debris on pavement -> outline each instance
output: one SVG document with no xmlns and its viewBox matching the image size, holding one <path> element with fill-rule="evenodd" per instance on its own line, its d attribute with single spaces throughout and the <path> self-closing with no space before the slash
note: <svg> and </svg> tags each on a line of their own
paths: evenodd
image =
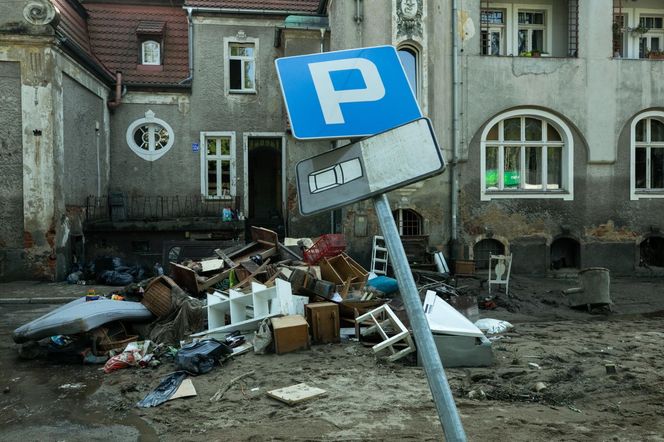
<svg viewBox="0 0 664 442">
<path fill-rule="evenodd" d="M 304 383 L 294 385 L 266 392 L 268 396 L 292 406 L 308 400 L 310 400 L 327 394 L 327 391 L 316 387 L 312 387 Z"/>
</svg>

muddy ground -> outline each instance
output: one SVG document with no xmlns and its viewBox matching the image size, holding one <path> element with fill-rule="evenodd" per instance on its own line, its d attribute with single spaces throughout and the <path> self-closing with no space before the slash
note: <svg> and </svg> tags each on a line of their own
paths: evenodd
<svg viewBox="0 0 664 442">
<path fill-rule="evenodd" d="M 207 374 L 192 378 L 199 396 L 181 399 L 147 410 L 133 406 L 174 369 L 169 362 L 156 369 L 126 369 L 105 375 L 98 367 L 19 359 L 9 334 L 17 326 L 52 309 L 54 305 L 1 305 L 0 310 L 0 419 L 0 440 L 49 440 L 231 440 L 442 440 L 442 432 L 423 371 L 412 360 L 387 363 L 376 358 L 370 348 L 356 342 L 315 346 L 311 350 L 282 355 L 242 355 Z M 664 441 L 664 280 L 659 278 L 612 278 L 613 311 L 571 311 L 559 290 L 577 285 L 574 279 L 512 277 L 511 297 L 499 296 L 496 310 L 481 310 L 481 316 L 509 320 L 515 327 L 493 342 L 495 366 L 487 368 L 459 368 L 446 370 L 468 440 Z M 327 390 L 327 396 L 292 407 L 266 397 L 265 391 L 302 382 Z M 218 403 L 209 398 L 230 379 L 253 370 L 254 374 L 230 389 Z M 461 281 L 471 293 L 487 294 L 475 280 Z M 532 388 L 540 381 L 547 387 L 537 393 Z M 615 365 L 616 373 L 607 373 L 606 365 Z"/>
</svg>

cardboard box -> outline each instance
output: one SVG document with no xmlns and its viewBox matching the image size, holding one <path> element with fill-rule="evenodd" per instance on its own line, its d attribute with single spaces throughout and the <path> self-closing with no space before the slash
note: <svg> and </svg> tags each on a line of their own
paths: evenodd
<svg viewBox="0 0 664 442">
<path fill-rule="evenodd" d="M 271 318 L 275 345 L 275 353 L 282 354 L 295 351 L 301 349 L 305 349 L 309 348 L 309 335 L 307 322 L 302 315 L 290 315 L 288 316 Z"/>
<path fill-rule="evenodd" d="M 312 334 L 313 342 L 322 344 L 327 343 L 336 343 L 340 342 L 340 325 L 339 308 L 337 304 L 329 302 L 322 302 L 318 303 L 313 303 L 305 305 L 306 317 Z"/>
</svg>

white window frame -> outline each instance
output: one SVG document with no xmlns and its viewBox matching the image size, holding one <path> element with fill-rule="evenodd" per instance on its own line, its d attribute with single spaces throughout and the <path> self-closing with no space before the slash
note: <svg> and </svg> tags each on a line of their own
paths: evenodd
<svg viewBox="0 0 664 442">
<path fill-rule="evenodd" d="M 643 142 L 636 142 L 636 127 L 639 122 L 646 119 L 656 118 L 664 121 L 664 112 L 660 111 L 649 111 L 640 114 L 633 119 L 630 128 L 630 200 L 664 198 L 664 190 L 660 189 L 651 190 L 649 189 L 636 189 L 636 162 L 636 147 L 643 147 L 647 148 L 646 161 L 646 181 L 649 185 L 652 178 L 650 166 L 651 158 L 651 150 L 653 143 L 648 141 L 650 138 L 650 128 L 648 125 L 647 134 L 647 140 Z M 664 148 L 664 142 L 656 142 L 654 147 L 659 148 Z"/>
<path fill-rule="evenodd" d="M 238 39 L 236 36 L 231 38 L 224 38 L 224 42 L 225 78 L 225 87 L 227 92 L 231 94 L 256 94 L 258 89 L 259 67 L 258 58 L 259 60 L 259 39 L 247 37 L 243 39 Z M 241 60 L 242 64 L 241 75 L 241 89 L 231 89 L 230 84 L 230 59 Z M 253 45 L 254 51 L 254 57 L 231 56 L 231 50 L 230 49 L 232 44 L 245 45 Z M 253 62 L 254 66 L 254 88 L 244 88 L 244 64 L 247 62 Z"/>
<path fill-rule="evenodd" d="M 574 200 L 573 175 L 574 141 L 570 128 L 562 120 L 552 113 L 537 109 L 518 109 L 501 114 L 495 117 L 486 124 L 481 135 L 480 152 L 481 173 L 480 178 L 480 201 L 489 201 L 493 199 L 560 199 L 568 201 Z M 519 117 L 532 117 L 537 119 L 544 120 L 558 131 L 562 139 L 562 167 L 561 189 L 546 189 L 547 155 L 542 155 L 543 169 L 542 185 L 544 189 L 538 190 L 522 189 L 490 190 L 486 189 L 486 151 L 487 145 L 501 144 L 501 148 L 507 145 L 520 145 L 522 149 L 520 171 L 525 170 L 525 156 L 522 151 L 528 144 L 521 141 L 487 140 L 488 133 L 493 126 L 507 119 Z M 504 156 L 500 154 L 498 168 L 502 171 Z M 547 148 L 546 140 L 544 142 L 543 149 Z M 542 142 L 537 142 L 537 145 L 542 145 Z M 547 138 L 545 133 L 542 138 Z"/>
<path fill-rule="evenodd" d="M 213 200 L 217 199 L 224 200 L 231 200 L 236 194 L 236 183 L 237 179 L 236 166 L 236 136 L 235 132 L 219 131 L 200 132 L 200 142 L 199 147 L 200 151 L 201 193 L 203 199 Z M 208 160 L 216 160 L 220 162 L 223 160 L 230 160 L 230 184 L 229 195 L 208 195 L 208 175 L 207 164 Z M 224 155 L 218 154 L 208 158 L 207 151 L 207 139 L 211 138 L 217 139 L 224 138 L 229 138 L 229 155 Z M 219 162 L 217 169 L 218 188 L 221 188 L 221 175 L 220 170 L 221 166 Z"/>
<path fill-rule="evenodd" d="M 544 37 L 543 50 L 542 52 L 550 54 L 552 53 L 553 32 L 552 26 L 553 22 L 552 13 L 552 5 L 546 5 L 517 4 L 519 5 L 514 5 L 512 20 L 512 41 L 513 45 L 512 50 L 513 55 L 519 55 L 519 44 L 518 35 L 520 26 L 518 18 L 520 12 L 544 12 L 545 16 L 545 25 L 523 25 L 528 29 L 540 29 L 544 28 Z M 529 38 L 533 34 L 529 31 Z"/>
<path fill-rule="evenodd" d="M 626 27 L 624 31 L 626 35 L 626 45 L 625 50 L 626 54 L 622 57 L 629 59 L 639 59 L 639 48 L 641 35 L 629 31 L 629 29 L 633 29 L 639 26 L 641 16 L 660 16 L 664 17 L 664 8 L 660 9 L 630 8 L 622 8 L 622 14 L 627 17 L 625 19 Z M 659 30 L 655 31 L 650 31 L 643 35 L 648 36 L 656 36 L 660 38 L 660 45 L 664 46 L 664 32 Z"/>
<path fill-rule="evenodd" d="M 175 140 L 175 135 L 171 126 L 167 123 L 159 118 L 155 118 L 155 113 L 149 109 L 145 114 L 145 117 L 134 121 L 128 128 L 126 132 L 126 142 L 132 151 L 141 158 L 147 161 L 155 161 L 160 158 L 171 149 Z M 148 126 L 149 133 L 148 138 L 148 148 L 147 150 L 137 145 L 134 139 L 134 132 L 142 126 Z M 156 149 L 156 145 L 154 133 L 160 125 L 169 133 L 169 138 L 166 144 L 160 149 Z"/>
<path fill-rule="evenodd" d="M 144 40 L 141 45 L 141 60 L 143 65 L 161 65 L 161 44 L 155 40 Z M 156 55 L 157 61 L 151 61 L 146 59 L 146 50 L 150 44 L 154 44 L 156 48 Z"/>
<path fill-rule="evenodd" d="M 510 19 L 510 14 L 507 7 L 500 7 L 496 4 L 491 4 L 491 7 L 487 9 L 481 9 L 480 14 L 485 10 L 488 11 L 501 11 L 503 14 L 503 25 L 489 24 L 487 28 L 481 21 L 481 14 L 480 17 L 480 36 L 481 44 L 483 44 L 481 32 L 488 31 L 487 42 L 491 41 L 490 36 L 494 33 L 499 33 L 500 49 L 498 54 L 489 53 L 485 54 L 483 52 L 485 47 L 480 47 L 480 53 L 485 56 L 505 56 L 508 50 L 508 46 L 507 37 L 509 33 L 507 30 Z M 489 43 L 488 50 L 492 49 Z"/>
</svg>

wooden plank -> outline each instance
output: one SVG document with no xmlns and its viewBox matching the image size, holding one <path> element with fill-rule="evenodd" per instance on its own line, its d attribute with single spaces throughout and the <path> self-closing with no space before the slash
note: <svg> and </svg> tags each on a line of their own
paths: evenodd
<svg viewBox="0 0 664 442">
<path fill-rule="evenodd" d="M 171 268 L 171 272 L 174 280 L 180 287 L 194 295 L 197 295 L 201 290 L 198 285 L 196 274 L 193 270 L 189 268 L 173 262 L 170 263 Z"/>
<path fill-rule="evenodd" d="M 225 261 L 221 259 L 211 258 L 212 259 L 200 260 L 201 266 L 201 272 L 204 273 L 223 269 Z"/>
<path fill-rule="evenodd" d="M 220 282 L 229 277 L 230 273 L 235 268 L 228 269 L 216 275 L 211 277 L 203 283 L 199 283 L 199 291 L 203 291 L 212 286 Z"/>
<path fill-rule="evenodd" d="M 215 254 L 221 258 L 229 267 L 234 267 L 235 263 L 225 254 L 223 250 L 219 249 L 215 249 Z"/>
<path fill-rule="evenodd" d="M 283 402 L 289 405 L 295 405 L 304 401 L 319 397 L 327 394 L 326 390 L 315 387 L 308 386 L 307 384 L 302 383 L 283 388 L 269 391 L 267 393 L 268 396 Z"/>
</svg>

